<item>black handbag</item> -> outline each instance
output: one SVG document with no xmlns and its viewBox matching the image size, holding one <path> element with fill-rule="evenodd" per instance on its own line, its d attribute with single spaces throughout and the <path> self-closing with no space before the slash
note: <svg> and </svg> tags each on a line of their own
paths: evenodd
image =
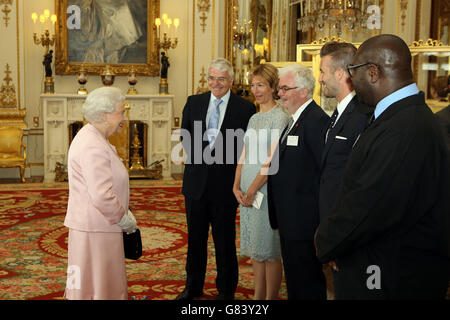
<svg viewBox="0 0 450 320">
<path fill-rule="evenodd" d="M 128 234 L 125 232 L 123 232 L 123 237 L 124 247 L 125 257 L 128 259 L 136 260 L 140 258 L 142 255 L 142 243 L 140 230 L 137 228 L 135 232 Z"/>
</svg>

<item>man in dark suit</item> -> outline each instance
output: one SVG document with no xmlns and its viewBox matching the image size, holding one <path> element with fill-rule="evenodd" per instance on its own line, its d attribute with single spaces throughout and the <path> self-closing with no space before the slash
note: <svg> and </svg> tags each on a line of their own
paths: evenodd
<svg viewBox="0 0 450 320">
<path fill-rule="evenodd" d="M 324 95 L 328 98 L 337 98 L 338 104 L 328 124 L 328 128 L 324 138 L 325 144 L 324 150 L 321 161 L 321 171 L 319 201 L 319 205 L 320 219 L 323 220 L 330 212 L 343 176 L 348 158 L 354 144 L 366 125 L 369 111 L 365 105 L 359 103 L 358 99 L 354 90 L 350 79 L 346 70 L 346 66 L 352 62 L 357 50 L 353 44 L 340 42 L 328 42 L 321 48 L 320 55 L 321 56 L 319 81 L 322 85 Z"/>
<path fill-rule="evenodd" d="M 315 84 L 315 80 L 310 69 L 297 64 L 293 64 L 280 69 L 279 94 L 283 107 L 292 117 L 281 137 L 279 147 L 272 160 L 271 167 L 278 168 L 277 172 L 271 175 L 269 170 L 268 185 L 268 195 L 269 217 L 272 228 L 279 228 L 282 255 L 288 294 L 288 299 L 326 299 L 326 284 L 321 264 L 315 255 L 313 240 L 314 232 L 319 223 L 318 196 L 319 167 L 324 144 L 323 136 L 329 117 L 312 99 Z"/>
<path fill-rule="evenodd" d="M 448 204 L 449 192 L 448 154 L 443 137 L 431 111 L 425 103 L 424 96 L 415 85 L 411 65 L 411 54 L 407 45 L 401 38 L 393 35 L 379 35 L 367 40 L 359 47 L 353 63 L 347 69 L 358 97 L 374 109 L 374 120 L 357 141 L 349 158 L 340 189 L 331 213 L 321 222 L 316 235 L 317 257 L 324 263 L 335 261 L 339 276 L 334 279 L 338 294 L 337 299 L 444 299 L 448 284 L 450 268 L 450 217 Z"/>
<path fill-rule="evenodd" d="M 181 129 L 182 143 L 187 156 L 184 173 L 182 192 L 185 198 L 188 232 L 188 249 L 186 266 L 187 278 L 184 291 L 178 295 L 177 300 L 190 300 L 202 296 L 206 270 L 208 233 L 211 224 L 214 243 L 217 269 L 216 285 L 219 293 L 216 299 L 233 300 L 238 281 L 238 267 L 235 243 L 235 219 L 238 204 L 232 190 L 237 162 L 243 146 L 243 137 L 249 120 L 256 110 L 253 104 L 232 93 L 230 89 L 233 82 L 233 73 L 231 64 L 225 59 L 220 58 L 211 62 L 208 71 L 209 92 L 188 97 L 183 113 Z"/>
<path fill-rule="evenodd" d="M 440 125 L 442 129 L 442 131 L 446 140 L 447 148 L 450 152 L 450 105 L 435 114 Z"/>
<path fill-rule="evenodd" d="M 443 131 L 444 136 L 446 139 L 447 147 L 450 152 L 450 105 L 435 114 L 441 127 Z M 448 96 L 450 93 L 450 76 L 448 76 L 447 79 L 447 88 L 438 93 L 438 95 L 444 98 L 448 98 Z"/>
</svg>

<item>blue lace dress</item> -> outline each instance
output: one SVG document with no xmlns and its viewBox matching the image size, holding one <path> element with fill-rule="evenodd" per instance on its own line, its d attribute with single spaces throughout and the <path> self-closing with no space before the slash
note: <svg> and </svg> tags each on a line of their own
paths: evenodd
<svg viewBox="0 0 450 320">
<path fill-rule="evenodd" d="M 271 144 L 279 138 L 290 117 L 281 107 L 271 109 L 271 110 L 265 113 L 258 112 L 250 118 L 244 141 L 246 154 L 244 163 L 242 167 L 240 188 L 244 194 L 246 192 L 269 156 Z M 272 261 L 281 258 L 280 240 L 278 230 L 273 230 L 270 226 L 268 214 L 267 193 L 267 183 L 260 188 L 259 192 L 264 194 L 263 200 L 259 209 L 240 206 L 240 256 L 247 256 L 256 261 L 263 261 L 267 260 Z"/>
</svg>

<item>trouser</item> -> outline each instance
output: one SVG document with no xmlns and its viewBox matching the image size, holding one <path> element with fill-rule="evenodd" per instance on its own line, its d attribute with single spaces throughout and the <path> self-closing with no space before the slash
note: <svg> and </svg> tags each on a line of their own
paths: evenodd
<svg viewBox="0 0 450 320">
<path fill-rule="evenodd" d="M 313 241 L 307 241 L 289 240 L 280 235 L 281 249 L 285 274 L 288 297 L 289 300 L 302 300 L 307 299 L 322 300 L 326 300 L 326 280 L 322 270 L 322 265 L 316 256 Z"/>
<path fill-rule="evenodd" d="M 207 191 L 204 196 L 197 200 L 189 197 L 185 197 L 188 232 L 188 248 L 186 268 L 187 275 L 186 288 L 194 293 L 198 293 L 202 292 L 204 284 L 207 262 L 207 250 L 209 227 L 211 225 L 214 244 L 217 270 L 216 286 L 220 294 L 234 294 L 238 281 L 238 266 L 235 242 L 236 235 L 235 222 L 237 207 L 236 205 L 228 205 L 211 201 Z"/>
</svg>

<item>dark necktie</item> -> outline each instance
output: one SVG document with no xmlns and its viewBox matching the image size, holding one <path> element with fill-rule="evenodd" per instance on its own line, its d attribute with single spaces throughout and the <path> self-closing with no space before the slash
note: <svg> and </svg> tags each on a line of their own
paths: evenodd
<svg viewBox="0 0 450 320">
<path fill-rule="evenodd" d="M 364 131 L 373 123 L 375 119 L 374 114 L 373 112 L 371 115 L 371 116 L 366 123 L 366 127 L 365 125 Z"/>
<path fill-rule="evenodd" d="M 336 108 L 331 117 L 330 122 L 330 123 L 327 130 L 326 135 L 325 143 L 327 142 L 329 131 L 332 129 L 339 114 L 337 108 Z"/>
</svg>

